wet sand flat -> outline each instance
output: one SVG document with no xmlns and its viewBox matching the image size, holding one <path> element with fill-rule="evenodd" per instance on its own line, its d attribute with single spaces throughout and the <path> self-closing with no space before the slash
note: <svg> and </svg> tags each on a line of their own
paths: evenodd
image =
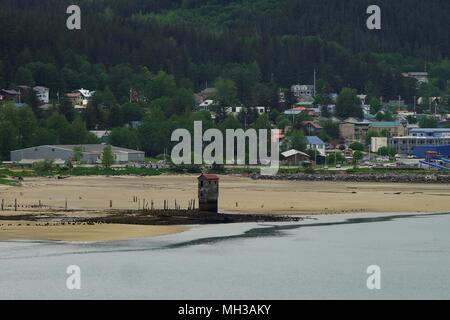
<svg viewBox="0 0 450 320">
<path fill-rule="evenodd" d="M 189 229 L 187 227 L 175 226 L 149 226 L 113 224 L 77 225 L 60 224 L 56 225 L 39 225 L 35 222 L 27 221 L 0 221 L 0 240 L 37 240 L 60 241 L 100 241 L 123 240 L 163 235 L 181 232 Z"/>
<path fill-rule="evenodd" d="M 275 214 L 313 214 L 359 212 L 443 212 L 450 211 L 450 189 L 448 184 L 412 184 L 378 183 L 326 182 L 292 181 L 276 181 L 254 180 L 246 177 L 222 176 L 220 182 L 220 196 L 219 207 L 222 212 L 260 213 Z M 62 180 L 43 178 L 27 178 L 21 187 L 4 187 L 0 189 L 0 199 L 5 199 L 5 203 L 11 206 L 17 197 L 19 205 L 35 205 L 41 200 L 41 204 L 56 208 L 64 208 L 67 198 L 68 208 L 74 210 L 80 209 L 107 210 L 112 200 L 113 209 L 138 209 L 145 199 L 146 203 L 153 201 L 156 208 L 163 208 L 164 199 L 168 201 L 170 209 L 174 207 L 175 199 L 182 208 L 187 208 L 189 200 L 197 198 L 197 175 L 162 175 L 154 177 L 136 177 L 132 176 L 116 177 L 72 177 Z M 0 215 L 17 214 L 12 211 L 0 212 Z M 134 197 L 139 201 L 133 201 Z"/>
</svg>

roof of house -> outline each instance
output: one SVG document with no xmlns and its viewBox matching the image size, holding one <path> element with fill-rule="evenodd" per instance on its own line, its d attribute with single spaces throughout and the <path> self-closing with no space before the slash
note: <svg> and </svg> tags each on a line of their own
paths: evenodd
<svg viewBox="0 0 450 320">
<path fill-rule="evenodd" d="M 323 127 L 318 124 L 314 122 L 310 121 L 306 121 L 303 123 L 306 127 L 306 125 L 310 125 L 314 127 L 316 129 L 323 129 L 321 128 Z"/>
<path fill-rule="evenodd" d="M 372 122 L 370 125 L 370 127 L 375 128 L 392 128 L 397 127 L 401 125 L 401 123 L 397 121 L 391 121 L 387 122 Z"/>
<path fill-rule="evenodd" d="M 33 89 L 37 91 L 45 91 L 49 90 L 49 88 L 42 86 L 35 86 Z"/>
<path fill-rule="evenodd" d="M 314 145 L 312 144 L 317 145 L 325 145 L 325 141 L 324 143 L 319 137 L 315 136 L 306 136 L 307 144 Z"/>
<path fill-rule="evenodd" d="M 217 175 L 211 174 L 206 174 L 202 173 L 198 178 L 199 179 L 203 179 L 203 178 L 207 180 L 219 180 L 219 177 Z"/>
<path fill-rule="evenodd" d="M 303 152 L 293 149 L 292 149 L 285 152 L 281 153 L 282 156 L 286 158 L 291 157 L 295 155 L 301 155 L 309 158 L 310 156 L 307 154 Z"/>
<path fill-rule="evenodd" d="M 299 106 L 312 106 L 314 103 L 314 101 L 300 101 L 302 102 L 298 102 L 294 105 Z"/>
<path fill-rule="evenodd" d="M 1 91 L 7 94 L 14 95 L 19 95 L 20 93 L 20 92 L 13 90 L 2 89 Z"/>
<path fill-rule="evenodd" d="M 70 93 L 66 93 L 65 96 L 71 98 L 77 97 L 81 96 L 81 93 L 79 92 L 74 92 Z"/>
<path fill-rule="evenodd" d="M 111 131 L 107 130 L 92 130 L 89 132 L 93 134 L 98 138 L 102 138 L 110 135 Z"/>
<path fill-rule="evenodd" d="M 355 118 L 351 117 L 346 119 L 345 120 L 341 122 L 343 123 L 360 124 L 362 124 L 367 125 L 371 123 L 371 121 L 365 120 L 359 121 L 361 120 L 359 120 Z"/>
</svg>

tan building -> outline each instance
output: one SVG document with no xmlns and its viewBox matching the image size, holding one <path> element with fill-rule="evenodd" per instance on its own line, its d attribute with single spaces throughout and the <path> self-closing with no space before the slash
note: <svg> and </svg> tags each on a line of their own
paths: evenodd
<svg viewBox="0 0 450 320">
<path fill-rule="evenodd" d="M 407 134 L 407 125 L 406 123 L 402 123 L 398 121 L 394 121 L 390 122 L 372 122 L 369 127 L 369 131 L 376 132 L 380 134 L 384 132 L 389 132 L 389 137 L 397 137 L 406 136 Z"/>
<path fill-rule="evenodd" d="M 364 141 L 369 130 L 370 122 L 366 121 L 361 121 L 357 119 L 353 118 L 348 118 L 339 125 L 341 137 L 348 141 Z"/>
</svg>

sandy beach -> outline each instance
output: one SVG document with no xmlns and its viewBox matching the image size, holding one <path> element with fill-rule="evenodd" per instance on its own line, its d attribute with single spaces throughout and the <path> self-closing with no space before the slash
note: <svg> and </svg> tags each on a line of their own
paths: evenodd
<svg viewBox="0 0 450 320">
<path fill-rule="evenodd" d="M 282 181 L 253 180 L 247 177 L 221 176 L 219 210 L 228 213 L 250 213 L 304 215 L 377 212 L 410 213 L 420 212 L 425 213 L 450 211 L 450 189 L 448 184 L 412 184 Z M 66 200 L 68 209 L 74 211 L 63 215 L 78 217 L 94 217 L 110 209 L 110 200 L 114 209 L 138 209 L 145 198 L 146 203 L 153 201 L 156 208 L 163 208 L 164 199 L 168 201 L 170 208 L 174 207 L 175 199 L 182 208 L 187 208 L 189 200 L 197 198 L 197 175 L 162 175 L 154 177 L 137 177 L 133 176 L 113 177 L 72 177 L 61 180 L 50 178 L 26 178 L 22 187 L 0 186 L 0 200 L 4 199 L 6 210 L 0 213 L 6 220 L 8 216 L 33 214 L 33 209 L 25 208 L 38 204 L 60 210 L 65 208 Z M 15 228 L 1 228 L 0 239 L 34 239 L 81 240 L 112 240 L 136 237 L 151 236 L 183 231 L 183 227 L 137 226 L 121 225 L 65 226 L 32 227 L 14 224 Z M 17 213 L 12 209 L 15 198 L 19 205 Z M 40 213 L 45 213 L 46 209 L 39 209 Z M 53 213 L 54 217 L 62 213 Z"/>
<path fill-rule="evenodd" d="M 351 211 L 372 212 L 438 212 L 450 210 L 450 188 L 448 184 L 413 184 L 379 183 L 325 182 L 291 181 L 274 181 L 254 180 L 244 177 L 222 176 L 220 182 L 220 196 L 219 207 L 222 212 L 262 213 L 281 214 L 308 214 L 339 213 Z M 169 205 L 173 208 L 175 199 L 182 207 L 187 207 L 189 199 L 197 199 L 197 176 L 162 175 L 154 177 L 136 177 L 132 176 L 116 177 L 72 177 L 62 180 L 47 178 L 26 178 L 22 187 L 8 187 L 4 186 L 0 188 L 0 199 L 5 199 L 5 204 L 12 206 L 15 198 L 20 205 L 35 205 L 39 203 L 56 208 L 64 208 L 67 199 L 68 209 L 74 210 L 79 209 L 105 210 L 109 208 L 111 200 L 114 209 L 137 209 L 143 198 L 148 202 L 153 200 L 156 208 L 162 208 L 164 200 L 169 201 Z M 12 211 L 7 211 L 0 214 L 17 214 Z M 138 202 L 133 202 L 133 197 L 138 197 Z"/>
<path fill-rule="evenodd" d="M 83 241 L 101 241 L 124 240 L 137 238 L 157 236 L 182 232 L 190 228 L 179 226 L 151 226 L 129 225 L 112 224 L 94 225 L 71 225 L 67 224 L 63 225 L 59 224 L 55 225 L 38 225 L 38 223 L 30 221 L 9 221 L 0 221 L 0 240 L 38 240 L 61 241 L 71 241 L 76 242 Z"/>
</svg>

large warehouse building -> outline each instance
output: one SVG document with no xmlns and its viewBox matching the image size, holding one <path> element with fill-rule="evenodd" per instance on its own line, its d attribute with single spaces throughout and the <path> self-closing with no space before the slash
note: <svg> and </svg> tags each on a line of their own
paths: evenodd
<svg viewBox="0 0 450 320">
<path fill-rule="evenodd" d="M 54 160 L 60 160 L 67 162 L 74 159 L 74 148 L 81 148 L 82 155 L 81 162 L 87 164 L 97 164 L 101 163 L 101 156 L 106 144 L 87 144 L 85 145 L 45 145 L 11 151 L 11 161 L 15 163 L 19 163 L 23 162 L 28 163 L 39 160 L 45 160 L 49 159 Z M 116 162 L 121 164 L 133 162 L 144 162 L 145 158 L 145 152 L 112 146 L 112 151 Z"/>
</svg>

